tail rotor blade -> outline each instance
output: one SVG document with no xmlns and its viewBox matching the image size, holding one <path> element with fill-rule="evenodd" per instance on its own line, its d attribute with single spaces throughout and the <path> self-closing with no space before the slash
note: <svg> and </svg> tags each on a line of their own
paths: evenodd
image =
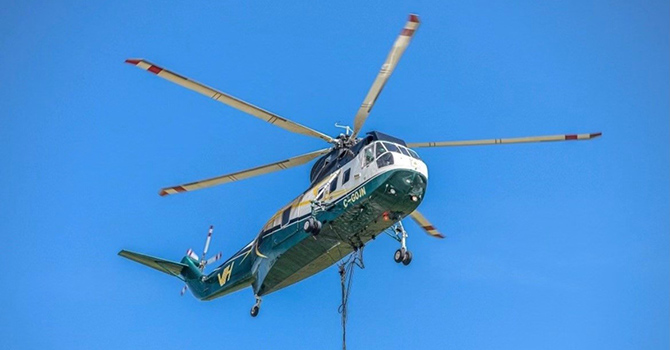
<svg viewBox="0 0 670 350">
<path fill-rule="evenodd" d="M 180 296 L 183 296 L 188 289 L 188 286 L 187 285 L 183 285 L 185 286 L 181 289 L 180 294 Z"/>
<path fill-rule="evenodd" d="M 203 252 L 201 260 L 205 260 L 206 255 L 208 251 L 212 236 L 213 230 L 213 225 L 210 225 L 209 229 L 208 234 Z"/>
<path fill-rule="evenodd" d="M 222 254 L 220 251 L 219 253 L 212 257 L 207 260 L 206 259 L 205 265 L 208 265 L 212 264 L 222 258 Z"/>
<path fill-rule="evenodd" d="M 186 253 L 186 255 L 197 262 L 200 261 L 199 257 L 198 256 L 192 249 L 188 249 Z"/>
</svg>

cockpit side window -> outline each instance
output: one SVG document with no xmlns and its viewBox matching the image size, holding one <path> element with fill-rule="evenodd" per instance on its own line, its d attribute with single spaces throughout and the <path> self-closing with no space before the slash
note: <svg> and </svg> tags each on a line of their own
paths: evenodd
<svg viewBox="0 0 670 350">
<path fill-rule="evenodd" d="M 375 159 L 373 152 L 373 145 L 371 145 L 364 149 L 364 162 L 365 166 L 366 166 Z"/>
<path fill-rule="evenodd" d="M 398 146 L 399 150 L 400 148 L 401 153 L 407 156 L 411 156 L 410 155 L 407 149 L 401 146 Z"/>
<path fill-rule="evenodd" d="M 376 145 L 376 155 L 374 156 L 378 157 L 382 154 L 386 152 L 386 150 L 382 143 L 381 142 L 377 142 Z"/>
<path fill-rule="evenodd" d="M 408 150 L 412 157 L 416 158 L 417 159 L 421 159 L 417 153 L 411 149 L 408 149 Z"/>
</svg>

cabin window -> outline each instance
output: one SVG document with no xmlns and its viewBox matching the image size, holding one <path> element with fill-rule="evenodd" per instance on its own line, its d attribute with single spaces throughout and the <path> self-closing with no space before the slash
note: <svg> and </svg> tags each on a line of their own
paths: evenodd
<svg viewBox="0 0 670 350">
<path fill-rule="evenodd" d="M 339 175 L 338 177 L 336 177 L 331 181 L 329 190 L 330 192 L 331 193 L 335 191 L 337 189 L 338 179 Z"/>
<path fill-rule="evenodd" d="M 376 157 L 378 157 L 382 154 L 386 152 L 386 150 L 383 145 L 383 144 L 379 142 L 377 143 L 376 144 Z"/>
<path fill-rule="evenodd" d="M 393 158 L 393 154 L 389 152 L 388 152 L 380 156 L 377 160 L 377 164 L 378 168 L 381 168 L 390 165 L 394 164 Z"/>
<path fill-rule="evenodd" d="M 290 215 L 291 207 L 289 207 L 283 211 L 282 216 L 282 226 L 288 224 L 288 223 L 290 220 Z"/>
<path fill-rule="evenodd" d="M 365 164 L 364 162 L 365 166 L 366 166 L 375 159 L 373 152 L 373 145 L 369 146 L 364 150 Z"/>
<path fill-rule="evenodd" d="M 315 199 L 316 201 L 320 201 L 323 197 L 323 195 L 325 191 L 325 185 L 319 188 L 317 197 Z"/>
<path fill-rule="evenodd" d="M 343 185 L 349 181 L 350 177 L 351 168 L 350 168 L 346 170 L 343 175 L 342 185 Z"/>
</svg>

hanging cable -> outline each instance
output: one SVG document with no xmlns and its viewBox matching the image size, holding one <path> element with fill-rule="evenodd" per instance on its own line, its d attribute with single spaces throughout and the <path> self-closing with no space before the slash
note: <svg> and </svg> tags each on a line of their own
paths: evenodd
<svg viewBox="0 0 670 350">
<path fill-rule="evenodd" d="M 337 311 L 341 314 L 342 334 L 342 349 L 346 350 L 346 333 L 347 311 L 348 299 L 350 294 L 353 277 L 354 266 L 358 266 L 359 268 L 364 269 L 363 256 L 363 245 L 359 249 L 355 249 L 347 258 L 338 264 L 339 273 L 341 282 L 341 303 Z"/>
</svg>

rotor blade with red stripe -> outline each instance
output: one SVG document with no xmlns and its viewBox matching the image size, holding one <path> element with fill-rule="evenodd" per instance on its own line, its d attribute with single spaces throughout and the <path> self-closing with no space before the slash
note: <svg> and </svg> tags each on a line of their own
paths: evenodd
<svg viewBox="0 0 670 350">
<path fill-rule="evenodd" d="M 304 164 L 316 158 L 329 152 L 331 149 L 327 148 L 305 154 L 281 161 L 237 172 L 219 176 L 182 185 L 164 188 L 158 193 L 162 196 L 200 189 L 241 180 L 255 176 L 266 174 L 290 168 Z"/>
<path fill-rule="evenodd" d="M 296 133 L 319 138 L 331 143 L 335 140 L 329 136 L 317 131 L 279 116 L 273 113 L 260 108 L 241 100 L 200 83 L 163 68 L 156 65 L 143 59 L 127 59 L 125 62 L 155 74 L 160 77 L 211 98 L 217 101 L 247 113 L 263 120 L 269 123 L 290 131 Z"/>
<path fill-rule="evenodd" d="M 434 237 L 439 238 L 444 238 L 444 236 L 439 232 L 437 230 L 421 213 L 416 210 L 409 215 L 425 232 Z"/>
<path fill-rule="evenodd" d="M 191 249 L 188 249 L 186 253 L 186 255 L 197 262 L 201 261 L 200 260 L 200 259 L 196 253 Z"/>
<path fill-rule="evenodd" d="M 414 14 L 410 14 L 405 26 L 394 43 L 392 48 L 358 111 L 354 120 L 354 126 L 353 137 L 355 138 L 361 130 L 376 101 L 404 52 L 408 46 L 412 37 L 420 24 L 418 16 Z"/>
<path fill-rule="evenodd" d="M 601 131 L 596 133 L 584 134 L 570 134 L 560 135 L 538 136 L 514 138 L 477 140 L 455 141 L 407 143 L 407 146 L 411 148 L 438 147 L 472 146 L 483 145 L 506 144 L 522 143 L 547 142 L 581 140 L 589 140 L 602 136 Z"/>
<path fill-rule="evenodd" d="M 217 261 L 222 258 L 222 253 L 220 252 L 214 256 L 210 258 L 205 261 L 205 266 L 209 265 Z"/>
<path fill-rule="evenodd" d="M 207 237 L 201 260 L 204 261 L 206 260 L 206 255 L 208 251 L 212 236 L 213 230 L 213 225 L 210 225 Z"/>
</svg>

